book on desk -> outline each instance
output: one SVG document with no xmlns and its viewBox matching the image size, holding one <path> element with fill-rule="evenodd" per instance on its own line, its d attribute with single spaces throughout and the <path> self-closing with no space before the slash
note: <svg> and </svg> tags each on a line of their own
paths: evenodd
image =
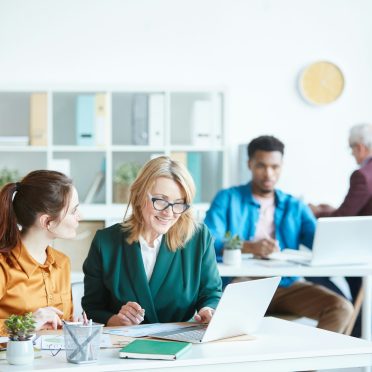
<svg viewBox="0 0 372 372">
<path fill-rule="evenodd" d="M 152 359 L 169 360 L 175 360 L 177 359 L 188 350 L 190 349 L 192 344 L 186 342 L 164 341 L 150 340 L 138 339 L 133 341 L 121 349 L 119 353 L 120 358 Z"/>
</svg>

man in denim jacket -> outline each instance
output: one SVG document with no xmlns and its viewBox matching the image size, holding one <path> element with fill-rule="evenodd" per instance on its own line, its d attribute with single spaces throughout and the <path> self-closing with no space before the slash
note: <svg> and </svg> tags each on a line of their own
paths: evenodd
<svg viewBox="0 0 372 372">
<path fill-rule="evenodd" d="M 301 243 L 311 249 L 315 230 L 315 218 L 308 206 L 292 196 L 276 189 L 275 186 L 280 176 L 284 151 L 284 144 L 273 136 L 261 136 L 251 141 L 248 146 L 248 166 L 252 174 L 252 181 L 247 184 L 222 190 L 216 195 L 206 216 L 205 221 L 215 239 L 215 247 L 217 256 L 222 256 L 223 240 L 226 232 L 229 231 L 244 240 L 242 252 L 264 258 L 276 251 L 286 248 L 298 249 Z M 318 321 L 318 327 L 324 329 L 342 333 L 346 330 L 353 311 L 353 306 L 349 301 L 324 287 L 302 280 L 297 277 L 283 277 L 279 287 L 268 309 L 268 313 L 285 313 L 308 317 Z M 248 280 L 250 278 L 236 278 L 232 281 Z"/>
</svg>

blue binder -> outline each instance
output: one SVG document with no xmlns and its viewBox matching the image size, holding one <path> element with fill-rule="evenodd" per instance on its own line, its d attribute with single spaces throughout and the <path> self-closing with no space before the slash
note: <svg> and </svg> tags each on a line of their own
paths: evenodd
<svg viewBox="0 0 372 372">
<path fill-rule="evenodd" d="M 90 146 L 95 145 L 95 130 L 94 132 L 95 124 L 95 95 L 80 95 L 77 97 L 76 114 L 76 139 L 77 145 Z"/>
<path fill-rule="evenodd" d="M 187 153 L 187 167 L 195 183 L 196 189 L 196 194 L 194 199 L 194 203 L 198 203 L 202 202 L 202 197 L 201 199 L 202 191 L 202 169 L 201 154 L 196 152 L 191 152 Z"/>
</svg>

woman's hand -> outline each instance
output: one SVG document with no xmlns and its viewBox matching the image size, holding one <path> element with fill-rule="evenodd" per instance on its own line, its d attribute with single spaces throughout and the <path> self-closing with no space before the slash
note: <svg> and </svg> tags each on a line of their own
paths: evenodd
<svg viewBox="0 0 372 372">
<path fill-rule="evenodd" d="M 122 326 L 137 325 L 144 321 L 145 309 L 141 308 L 139 304 L 135 302 L 128 302 L 127 304 L 123 305 L 117 314 L 112 316 L 107 322 L 107 326 Z"/>
<path fill-rule="evenodd" d="M 43 307 L 45 308 L 40 308 L 33 313 L 34 318 L 36 322 L 35 326 L 35 330 L 50 329 L 56 329 L 59 327 L 57 326 L 62 326 L 62 322 L 60 316 L 62 316 L 63 312 L 58 309 L 54 307 Z"/>
<path fill-rule="evenodd" d="M 194 316 L 194 320 L 197 322 L 202 323 L 209 323 L 215 311 L 216 310 L 209 307 L 202 307 L 204 308 L 200 309 L 198 313 Z"/>
</svg>

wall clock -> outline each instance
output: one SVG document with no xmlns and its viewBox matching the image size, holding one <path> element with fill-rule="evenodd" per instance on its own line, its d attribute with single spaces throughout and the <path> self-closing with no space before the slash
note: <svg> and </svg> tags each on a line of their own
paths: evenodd
<svg viewBox="0 0 372 372">
<path fill-rule="evenodd" d="M 341 95 L 344 88 L 344 77 L 342 72 L 339 67 L 332 63 L 327 61 L 321 61 L 310 64 L 303 72 L 300 77 L 300 90 L 304 99 L 313 104 L 322 105 L 330 103 L 336 100 Z"/>
</svg>

